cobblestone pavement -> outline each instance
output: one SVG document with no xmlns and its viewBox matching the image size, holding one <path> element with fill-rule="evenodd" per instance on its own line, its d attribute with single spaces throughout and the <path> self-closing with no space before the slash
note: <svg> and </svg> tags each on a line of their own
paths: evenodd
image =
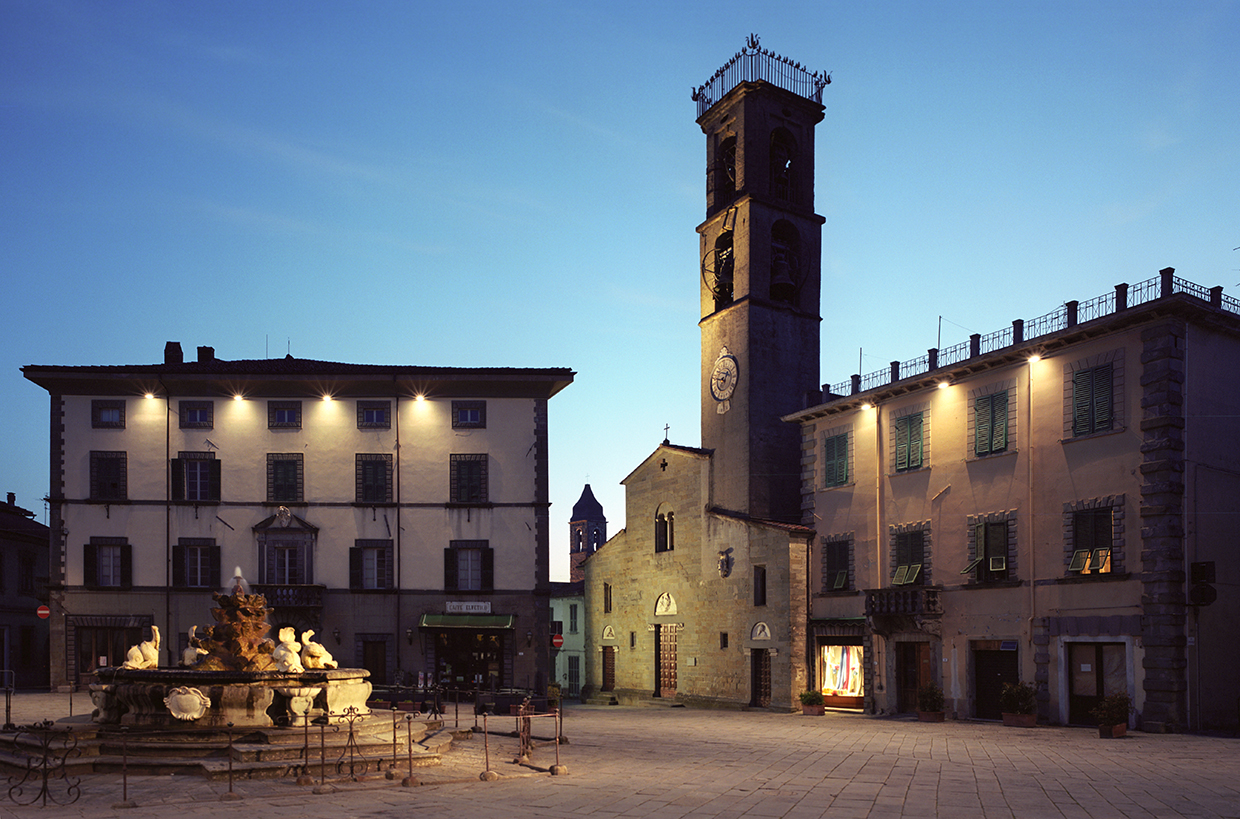
<svg viewBox="0 0 1240 819">
<path fill-rule="evenodd" d="M 1014 729 L 988 723 L 952 722 L 937 724 L 836 713 L 819 718 L 761 712 L 575 706 L 567 709 L 561 759 L 569 774 L 557 777 L 514 764 L 515 738 L 488 736 L 497 782 L 480 782 L 484 750 L 481 735 L 459 745 L 440 767 L 418 771 L 425 784 L 410 789 L 382 779 L 336 785 L 334 793 L 319 793 L 288 780 L 235 782 L 236 801 L 220 801 L 229 784 L 192 777 L 130 777 L 128 795 L 137 808 L 114 808 L 122 800 L 119 775 L 83 776 L 80 799 L 70 807 L 16 807 L 0 793 L 0 817 L 200 817 L 245 815 L 339 819 L 417 814 L 448 819 L 555 817 L 691 819 L 831 819 L 917 817 L 1097 818 L 1240 817 L 1240 739 L 1134 733 L 1120 740 L 1102 740 L 1089 728 Z M 16 695 L 14 722 L 67 713 L 64 695 Z M 554 763 L 555 747 L 539 744 L 532 763 L 545 767 Z M 87 699 L 78 694 L 77 706 L 87 708 Z"/>
</svg>

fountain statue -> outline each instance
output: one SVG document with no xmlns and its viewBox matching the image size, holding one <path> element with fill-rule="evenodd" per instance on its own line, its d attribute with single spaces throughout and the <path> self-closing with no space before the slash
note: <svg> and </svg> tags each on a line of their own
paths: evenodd
<svg viewBox="0 0 1240 819">
<path fill-rule="evenodd" d="M 227 593 L 212 593 L 214 625 L 201 630 L 193 626 L 189 632 L 189 647 L 182 655 L 180 668 L 157 668 L 161 634 L 156 626 L 151 627 L 152 639 L 130 648 L 122 667 L 98 669 L 96 684 L 90 685 L 95 722 L 176 726 L 191 722 L 199 725 L 221 727 L 231 723 L 236 726 L 304 725 L 309 720 L 325 717 L 332 722 L 340 721 L 351 707 L 357 714 L 369 714 L 365 704 L 372 688 L 365 669 L 340 669 L 324 647 L 311 641 L 314 631 L 304 631 L 299 646 L 292 628 L 281 629 L 279 645 L 267 637 L 269 608 L 263 594 L 251 594 L 238 566 Z"/>
</svg>

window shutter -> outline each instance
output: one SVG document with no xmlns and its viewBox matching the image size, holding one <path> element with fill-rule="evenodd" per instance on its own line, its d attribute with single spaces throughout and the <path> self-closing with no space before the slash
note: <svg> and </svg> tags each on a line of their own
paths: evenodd
<svg viewBox="0 0 1240 819">
<path fill-rule="evenodd" d="M 208 499 L 217 501 L 222 499 L 222 461 L 211 458 L 208 462 L 209 478 Z"/>
<path fill-rule="evenodd" d="M 910 417 L 909 421 L 908 468 L 919 468 L 922 464 L 923 440 L 923 415 L 919 413 Z"/>
<path fill-rule="evenodd" d="M 1093 375 L 1093 431 L 1109 430 L 1112 426 L 1112 366 L 1108 363 L 1094 368 Z"/>
<path fill-rule="evenodd" d="M 989 453 L 992 449 L 992 415 L 993 395 L 977 396 L 975 403 L 975 454 L 980 455 Z"/>
<path fill-rule="evenodd" d="M 991 406 L 992 429 L 990 447 L 990 452 L 1000 452 L 1006 450 L 1007 442 L 1007 422 L 1008 394 L 1006 390 L 992 395 Z"/>
<path fill-rule="evenodd" d="M 176 544 L 172 546 L 172 571 L 173 575 L 172 582 L 174 587 L 180 588 L 188 586 L 186 574 L 186 546 L 182 544 Z"/>
<path fill-rule="evenodd" d="M 1085 435 L 1092 431 L 1091 415 L 1093 375 L 1091 370 L 1082 370 L 1073 374 L 1073 410 L 1074 414 L 1073 431 L 1074 435 Z"/>
<path fill-rule="evenodd" d="M 174 500 L 186 500 L 185 485 L 185 468 L 184 461 L 180 458 L 171 460 L 171 498 Z"/>
<path fill-rule="evenodd" d="M 971 557 L 975 559 L 984 559 L 987 554 L 987 527 L 985 523 L 979 523 L 975 525 L 975 552 Z"/>
<path fill-rule="evenodd" d="M 210 586 L 214 589 L 219 589 L 221 586 L 221 547 L 218 545 L 211 545 L 208 549 L 208 554 L 210 563 L 209 568 L 209 572 Z"/>
<path fill-rule="evenodd" d="M 83 584 L 89 586 L 97 586 L 99 583 L 97 565 L 97 549 L 95 545 L 87 543 L 83 547 Z"/>
<path fill-rule="evenodd" d="M 458 588 L 457 575 L 456 550 L 449 547 L 444 549 L 444 586 L 445 590 L 455 590 Z"/>
<path fill-rule="evenodd" d="M 351 590 L 358 590 L 363 588 L 363 566 L 364 552 L 363 548 L 353 547 L 349 549 L 349 582 Z"/>
<path fill-rule="evenodd" d="M 132 588 L 132 548 L 130 544 L 120 544 L 121 560 L 121 588 Z"/>
<path fill-rule="evenodd" d="M 389 541 L 385 548 L 379 549 L 379 555 L 383 561 L 383 574 L 382 576 L 383 588 L 390 589 L 395 589 L 394 574 L 394 552 L 393 547 Z"/>
<path fill-rule="evenodd" d="M 895 419 L 895 467 L 897 471 L 909 469 L 909 417 Z"/>
<path fill-rule="evenodd" d="M 493 549 L 486 547 L 481 550 L 481 586 L 483 590 L 493 590 L 494 586 L 494 560 Z"/>
</svg>

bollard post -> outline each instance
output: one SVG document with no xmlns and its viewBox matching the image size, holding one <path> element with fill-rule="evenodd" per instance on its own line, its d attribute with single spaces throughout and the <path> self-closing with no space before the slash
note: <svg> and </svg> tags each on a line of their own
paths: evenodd
<svg viewBox="0 0 1240 819">
<path fill-rule="evenodd" d="M 420 784 L 418 780 L 413 776 L 412 733 L 412 728 L 413 714 L 406 715 L 408 751 L 408 775 L 401 783 L 403 787 L 411 787 Z"/>
<path fill-rule="evenodd" d="M 393 720 L 392 727 L 392 749 L 393 755 L 391 764 L 388 770 L 385 774 L 385 778 L 389 780 L 394 780 L 397 763 L 398 708 L 394 702 L 391 708 Z"/>
<path fill-rule="evenodd" d="M 301 773 L 296 780 L 296 784 L 302 786 L 309 786 L 313 784 L 313 779 L 309 772 L 309 741 L 310 709 L 308 706 L 306 712 L 303 716 L 303 762 Z"/>
<path fill-rule="evenodd" d="M 326 767 L 325 758 L 325 729 L 329 716 L 325 715 L 320 723 L 320 784 L 313 789 L 313 793 L 318 794 L 334 793 L 335 789 L 333 786 L 328 786 L 325 782 Z"/>
<path fill-rule="evenodd" d="M 234 723 L 230 722 L 227 725 L 227 745 L 228 767 L 228 778 L 229 788 L 226 794 L 221 795 L 220 801 L 228 801 L 237 800 L 241 798 L 234 790 L 233 753 L 233 731 Z"/>
<path fill-rule="evenodd" d="M 127 788 L 127 737 L 129 729 L 127 725 L 119 727 L 122 743 L 122 801 L 112 806 L 115 809 L 137 808 L 137 804 L 128 799 Z"/>
</svg>

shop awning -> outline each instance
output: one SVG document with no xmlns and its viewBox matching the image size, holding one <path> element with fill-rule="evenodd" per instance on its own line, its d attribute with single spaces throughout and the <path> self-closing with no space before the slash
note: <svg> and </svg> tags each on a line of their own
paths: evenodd
<svg viewBox="0 0 1240 819">
<path fill-rule="evenodd" d="M 515 615 L 477 614 L 422 614 L 418 625 L 422 628 L 510 629 L 514 627 Z"/>
</svg>

